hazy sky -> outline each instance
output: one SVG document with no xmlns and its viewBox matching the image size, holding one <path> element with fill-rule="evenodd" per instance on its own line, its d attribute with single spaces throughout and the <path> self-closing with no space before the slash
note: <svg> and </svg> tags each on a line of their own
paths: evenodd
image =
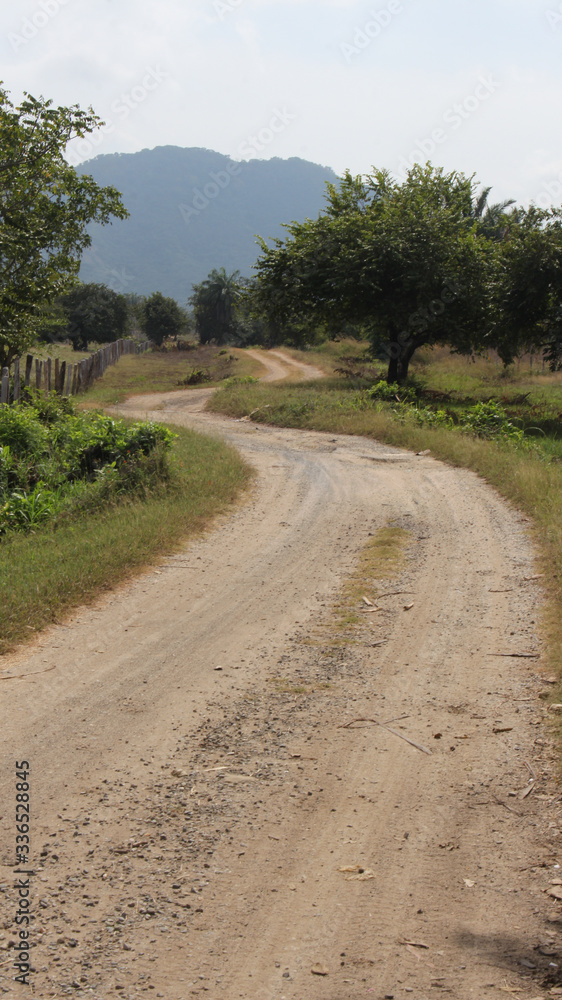
<svg viewBox="0 0 562 1000">
<path fill-rule="evenodd" d="M 400 176 L 410 161 L 426 161 L 475 175 L 482 184 L 493 185 L 492 200 L 513 196 L 520 202 L 562 203 L 562 0 L 324 0 L 95 0 L 4 0 L 0 11 L 1 79 L 15 102 L 25 91 L 50 98 L 57 104 L 91 105 L 106 122 L 105 129 L 73 152 L 74 162 L 102 153 L 129 152 L 165 144 L 208 147 L 240 159 L 299 156 L 341 170 L 364 173 L 374 164 Z"/>
</svg>

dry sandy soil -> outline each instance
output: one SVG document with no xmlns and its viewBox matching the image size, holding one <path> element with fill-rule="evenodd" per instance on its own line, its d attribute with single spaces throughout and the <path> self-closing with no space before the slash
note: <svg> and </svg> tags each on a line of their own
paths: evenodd
<svg viewBox="0 0 562 1000">
<path fill-rule="evenodd" d="M 0 991 L 17 997 L 244 998 L 251 1000 L 354 1000 L 358 997 L 475 1000 L 562 996 L 558 964 L 561 800 L 554 773 L 554 751 L 540 694 L 547 690 L 536 627 L 541 599 L 524 519 L 472 473 L 358 438 L 259 427 L 203 413 L 209 389 L 130 399 L 120 410 L 225 435 L 258 470 L 252 494 L 202 538 L 2 661 L 0 722 L 3 744 L 1 784 L 2 900 Z M 356 642 L 337 647 L 330 638 L 331 604 L 370 536 L 389 521 L 410 532 L 407 567 L 380 600 L 381 612 L 366 614 Z M 14 761 L 31 761 L 32 833 L 33 990 L 14 982 Z M 286 375 L 286 359 L 261 355 L 272 379 Z M 389 729 L 365 722 L 341 726 L 364 717 L 388 724 Z"/>
</svg>

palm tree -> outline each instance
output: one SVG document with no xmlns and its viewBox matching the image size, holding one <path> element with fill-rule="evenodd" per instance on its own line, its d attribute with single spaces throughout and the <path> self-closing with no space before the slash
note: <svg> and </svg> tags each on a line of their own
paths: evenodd
<svg viewBox="0 0 562 1000">
<path fill-rule="evenodd" d="M 213 340 L 219 343 L 224 343 L 236 336 L 235 305 L 240 295 L 241 283 L 239 270 L 228 275 L 224 267 L 219 269 L 213 269 L 205 280 L 198 284 L 193 285 L 193 292 L 189 300 L 194 308 L 196 328 L 201 344 Z"/>
<path fill-rule="evenodd" d="M 496 204 L 488 205 L 488 198 L 492 187 L 484 187 L 476 196 L 471 208 L 470 219 L 472 223 L 477 222 L 479 232 L 490 240 L 499 241 L 504 239 L 509 229 L 509 220 L 517 218 L 517 210 L 505 211 L 515 203 L 514 199 L 508 199 Z"/>
</svg>

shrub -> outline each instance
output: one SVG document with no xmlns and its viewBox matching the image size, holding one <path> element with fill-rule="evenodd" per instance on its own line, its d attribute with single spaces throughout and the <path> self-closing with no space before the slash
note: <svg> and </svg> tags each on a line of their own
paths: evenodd
<svg viewBox="0 0 562 1000">
<path fill-rule="evenodd" d="M 0 534 L 10 530 L 25 531 L 52 520 L 64 509 L 67 514 L 74 508 L 88 506 L 88 490 L 96 508 L 120 495 L 151 492 L 157 482 L 164 482 L 167 476 L 166 454 L 175 435 L 165 427 L 151 422 L 140 422 L 131 425 L 103 414 L 77 411 L 47 394 L 29 404 L 0 408 Z"/>
<path fill-rule="evenodd" d="M 416 392 L 414 388 L 410 386 L 399 385 L 398 383 L 391 383 L 381 380 L 366 390 L 366 395 L 369 399 L 390 402 L 409 402 L 416 398 Z"/>
<path fill-rule="evenodd" d="M 32 457 L 38 457 L 48 449 L 49 437 L 47 430 L 41 422 L 38 411 L 32 406 L 2 406 L 0 410 L 0 446 L 8 446 L 13 457 L 18 458 L 23 456 Z"/>
<path fill-rule="evenodd" d="M 493 401 L 488 402 L 480 402 L 468 409 L 461 417 L 460 424 L 462 429 L 482 438 L 489 438 L 500 436 L 511 439 L 515 442 L 522 442 L 525 433 L 510 422 L 503 406 Z"/>
</svg>

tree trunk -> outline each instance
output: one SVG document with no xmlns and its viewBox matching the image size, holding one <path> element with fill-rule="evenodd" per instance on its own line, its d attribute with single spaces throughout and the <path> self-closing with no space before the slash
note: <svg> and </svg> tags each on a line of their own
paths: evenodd
<svg viewBox="0 0 562 1000">
<path fill-rule="evenodd" d="M 398 375 L 397 380 L 400 385 L 407 379 L 408 375 L 409 365 L 413 351 L 398 360 Z"/>
<path fill-rule="evenodd" d="M 386 379 L 387 383 L 394 383 L 398 381 L 398 358 L 391 355 L 389 359 L 389 362 Z"/>
<path fill-rule="evenodd" d="M 391 342 L 389 349 L 389 363 L 387 373 L 387 382 L 401 384 L 408 378 L 409 364 L 416 349 L 423 343 L 416 340 L 407 343 L 403 343 L 398 340 Z"/>
</svg>

